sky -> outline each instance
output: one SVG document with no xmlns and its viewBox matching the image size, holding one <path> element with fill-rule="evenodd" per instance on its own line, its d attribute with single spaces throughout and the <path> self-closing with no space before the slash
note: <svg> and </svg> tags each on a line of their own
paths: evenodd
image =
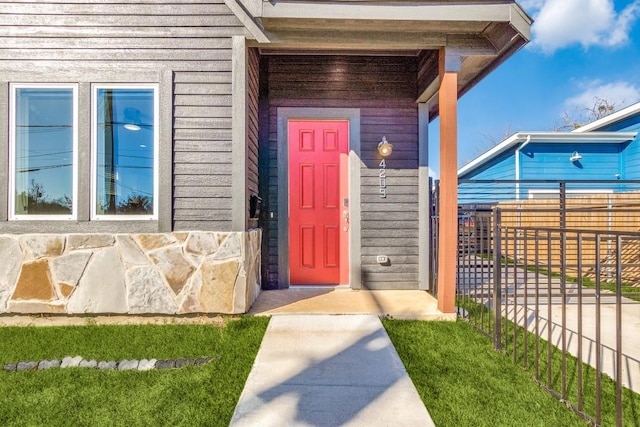
<svg viewBox="0 0 640 427">
<path fill-rule="evenodd" d="M 458 105 L 458 168 L 464 165 L 517 131 L 551 131 L 562 125 L 565 113 L 578 120 L 585 118 L 585 108 L 592 107 L 597 99 L 605 99 L 618 110 L 640 101 L 640 0 L 519 0 L 518 2 L 533 20 L 531 41 L 468 92 L 460 98 Z M 433 175 L 438 176 L 439 166 L 439 123 L 437 119 L 429 126 L 430 162 Z"/>
</svg>

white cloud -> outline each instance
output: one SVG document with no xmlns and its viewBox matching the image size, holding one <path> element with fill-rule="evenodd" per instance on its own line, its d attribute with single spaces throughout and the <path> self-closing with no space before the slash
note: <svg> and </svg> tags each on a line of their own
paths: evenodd
<svg viewBox="0 0 640 427">
<path fill-rule="evenodd" d="M 575 109 L 583 111 L 587 108 L 593 107 L 598 99 L 606 100 L 608 104 L 615 106 L 616 110 L 640 101 L 640 85 L 624 81 L 620 81 L 604 83 L 598 79 L 584 84 L 582 93 L 569 98 L 564 103 L 565 111 Z"/>
<path fill-rule="evenodd" d="M 541 9 L 545 2 L 545 0 L 520 0 L 518 2 L 521 7 L 530 14 L 534 14 L 536 13 Z"/>
<path fill-rule="evenodd" d="M 565 47 L 578 44 L 586 49 L 592 46 L 613 47 L 622 45 L 628 42 L 630 29 L 640 16 L 640 0 L 635 0 L 618 13 L 615 9 L 613 0 L 528 0 L 521 3 L 525 9 L 534 16 L 532 47 L 537 47 L 545 53 L 550 54 Z"/>
<path fill-rule="evenodd" d="M 626 43 L 629 39 L 629 33 L 632 26 L 640 16 L 640 1 L 636 0 L 622 11 L 617 18 L 617 25 L 613 28 L 607 41 L 609 46 L 617 46 Z"/>
</svg>

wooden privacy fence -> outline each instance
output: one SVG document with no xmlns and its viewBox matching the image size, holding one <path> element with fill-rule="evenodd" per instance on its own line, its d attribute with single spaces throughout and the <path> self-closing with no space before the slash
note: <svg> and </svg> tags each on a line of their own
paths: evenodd
<svg viewBox="0 0 640 427">
<path fill-rule="evenodd" d="M 619 243 L 614 235 L 599 237 L 597 242 L 593 233 L 583 233 L 589 230 L 605 232 L 640 232 L 640 191 L 623 193 L 594 194 L 582 196 L 550 199 L 531 199 L 500 202 L 496 205 L 501 211 L 501 225 L 512 229 L 513 235 L 507 239 L 512 247 L 503 247 L 508 255 L 517 260 L 537 260 L 538 265 L 551 271 L 565 263 L 567 273 L 577 273 L 579 262 L 581 266 L 582 276 L 596 278 L 596 266 L 600 261 L 600 279 L 607 281 L 613 280 L 614 268 L 618 255 L 624 267 L 622 271 L 622 280 L 640 286 L 640 245 L 637 240 L 623 238 Z M 551 233 L 543 233 L 531 229 L 542 227 L 561 228 L 568 231 L 562 235 Z"/>
</svg>

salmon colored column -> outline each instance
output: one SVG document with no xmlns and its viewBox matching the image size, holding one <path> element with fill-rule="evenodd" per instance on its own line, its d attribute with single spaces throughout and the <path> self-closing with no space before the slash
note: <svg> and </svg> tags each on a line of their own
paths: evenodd
<svg viewBox="0 0 640 427">
<path fill-rule="evenodd" d="M 444 54 L 443 50 L 440 55 L 441 81 L 439 92 L 440 138 L 440 198 L 439 202 L 440 222 L 440 230 L 438 244 L 439 257 L 438 262 L 438 309 L 445 314 L 455 312 L 456 266 L 458 237 L 457 202 L 457 72 L 446 71 Z"/>
</svg>

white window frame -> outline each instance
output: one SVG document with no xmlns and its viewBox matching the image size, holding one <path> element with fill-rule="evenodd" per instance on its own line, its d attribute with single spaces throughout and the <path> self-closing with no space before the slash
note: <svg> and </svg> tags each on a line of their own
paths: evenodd
<svg viewBox="0 0 640 427">
<path fill-rule="evenodd" d="M 72 83 L 11 83 L 9 87 L 10 88 L 9 115 L 9 168 L 8 187 L 9 191 L 8 204 L 8 216 L 9 220 L 44 220 L 48 221 L 77 220 L 78 192 L 78 84 Z M 16 105 L 18 89 L 34 89 L 32 88 L 47 89 L 72 89 L 72 109 L 72 140 L 72 210 L 71 215 L 44 215 L 32 214 L 23 215 L 15 213 L 16 202 L 15 197 L 15 180 L 16 166 L 15 162 L 16 146 L 16 125 L 15 121 L 17 117 Z"/>
<path fill-rule="evenodd" d="M 99 84 L 92 84 L 91 95 L 91 185 L 90 214 L 91 220 L 102 221 L 134 221 L 157 220 L 158 216 L 159 182 L 159 85 L 154 83 L 124 84 L 113 84 L 101 83 Z M 154 117 L 153 128 L 154 132 L 153 141 L 154 146 L 153 151 L 154 160 L 153 161 L 153 215 L 113 215 L 97 214 L 96 210 L 97 190 L 97 141 L 98 137 L 97 128 L 97 109 L 98 89 L 140 89 L 145 90 L 152 89 L 154 100 Z"/>
<path fill-rule="evenodd" d="M 576 197 L 592 195 L 601 194 L 610 194 L 614 193 L 612 189 L 566 189 L 566 197 Z M 536 197 L 536 195 L 557 195 L 559 198 L 560 190 L 558 189 L 528 189 L 528 199 L 541 199 L 540 197 Z"/>
</svg>

